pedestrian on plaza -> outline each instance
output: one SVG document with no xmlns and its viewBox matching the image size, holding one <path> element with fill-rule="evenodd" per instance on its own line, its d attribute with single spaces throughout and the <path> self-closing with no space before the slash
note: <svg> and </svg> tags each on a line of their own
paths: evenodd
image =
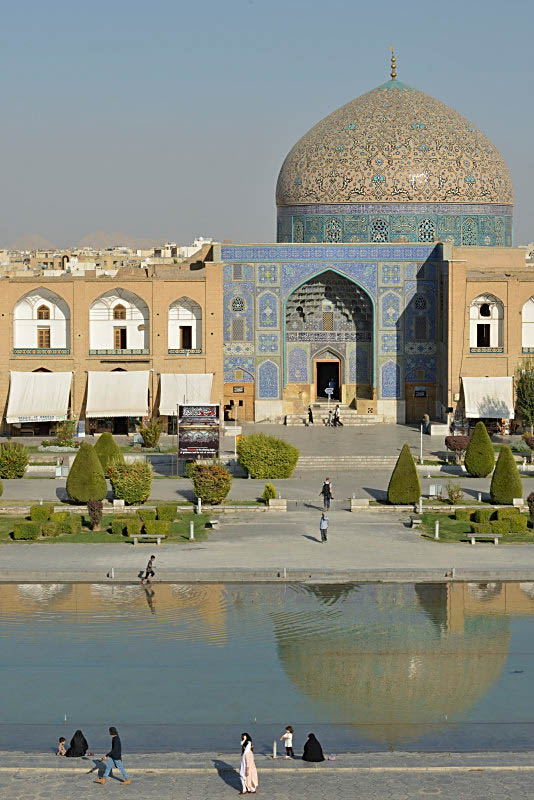
<svg viewBox="0 0 534 800">
<path fill-rule="evenodd" d="M 334 412 L 333 419 L 333 421 L 334 427 L 343 426 L 343 424 L 340 419 L 340 410 L 339 405 L 336 405 Z"/>
<path fill-rule="evenodd" d="M 327 541 L 327 533 L 328 529 L 329 519 L 325 512 L 322 512 L 320 522 L 320 526 L 321 542 L 324 543 Z"/>
<path fill-rule="evenodd" d="M 252 793 L 256 793 L 258 785 L 258 780 L 257 769 L 255 763 L 253 749 L 253 744 L 249 733 L 244 732 L 241 736 L 241 740 L 242 754 L 240 770 L 240 776 L 242 787 L 240 794 Z"/>
<path fill-rule="evenodd" d="M 309 426 L 313 426 L 314 422 L 312 409 L 311 406 L 308 406 L 308 424 Z"/>
<path fill-rule="evenodd" d="M 68 749 L 66 750 L 65 757 L 72 758 L 84 757 L 88 750 L 88 744 L 81 730 L 76 730 L 71 740 Z"/>
<path fill-rule="evenodd" d="M 154 562 L 156 557 L 155 555 L 151 555 L 146 568 L 145 574 L 142 578 L 140 583 L 144 585 L 147 581 L 150 585 L 152 577 L 155 577 Z"/>
<path fill-rule="evenodd" d="M 324 509 L 326 510 L 330 508 L 330 503 L 333 498 L 332 484 L 331 483 L 329 477 L 326 477 L 321 490 L 319 494 L 323 496 L 323 501 Z"/>
<path fill-rule="evenodd" d="M 430 434 L 430 419 L 429 414 L 425 413 L 422 420 L 424 433 L 426 434 Z"/>
<path fill-rule="evenodd" d="M 304 746 L 302 760 L 310 762 L 321 762 L 325 760 L 321 745 L 313 733 L 310 733 Z"/>
<path fill-rule="evenodd" d="M 333 425 L 333 414 L 332 409 L 328 409 L 328 414 L 326 422 L 326 426 L 328 427 L 332 427 Z"/>
<path fill-rule="evenodd" d="M 293 743 L 293 730 L 292 726 L 287 726 L 284 733 L 280 738 L 280 741 L 284 741 L 286 753 L 285 759 L 294 758 Z"/>
<path fill-rule="evenodd" d="M 125 785 L 132 783 L 124 768 L 122 761 L 122 752 L 121 741 L 118 735 L 118 730 L 114 727 L 109 727 L 109 733 L 112 738 L 111 749 L 101 760 L 105 763 L 107 758 L 105 770 L 102 777 L 97 778 L 97 782 L 103 785 L 114 767 L 119 769 L 123 777 L 122 783 Z"/>
<path fill-rule="evenodd" d="M 65 737 L 59 737 L 58 745 L 56 753 L 57 756 L 65 756 L 66 754 L 66 750 L 65 745 L 66 741 Z"/>
</svg>

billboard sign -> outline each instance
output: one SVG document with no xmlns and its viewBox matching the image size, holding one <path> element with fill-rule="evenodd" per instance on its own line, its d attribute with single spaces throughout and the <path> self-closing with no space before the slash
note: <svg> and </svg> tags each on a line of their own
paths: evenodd
<svg viewBox="0 0 534 800">
<path fill-rule="evenodd" d="M 205 405 L 195 404 L 179 405 L 178 413 L 179 431 L 179 439 L 178 454 L 179 458 L 190 460 L 217 457 L 219 453 L 219 406 L 214 404 Z"/>
</svg>

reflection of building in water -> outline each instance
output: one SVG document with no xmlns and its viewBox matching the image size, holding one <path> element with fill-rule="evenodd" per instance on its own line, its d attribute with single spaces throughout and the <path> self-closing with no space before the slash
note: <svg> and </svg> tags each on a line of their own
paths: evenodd
<svg viewBox="0 0 534 800">
<path fill-rule="evenodd" d="M 366 738 L 393 746 L 422 736 L 428 724 L 438 725 L 456 720 L 486 694 L 499 677 L 507 657 L 510 635 L 506 615 L 526 611 L 534 614 L 534 599 L 521 588 L 503 584 L 500 596 L 490 592 L 487 599 L 481 586 L 443 584 L 439 585 L 360 585 L 356 594 L 329 605 L 327 600 L 310 615 L 309 603 L 292 614 L 273 615 L 280 659 L 289 678 L 299 690 L 320 703 L 335 709 L 340 720 L 359 727 Z"/>
<path fill-rule="evenodd" d="M 140 632 L 184 638 L 204 638 L 212 643 L 223 644 L 226 638 L 226 607 L 224 586 L 215 584 L 210 585 L 158 584 L 152 587 L 154 593 L 148 598 L 143 586 L 135 585 L 94 584 L 4 584 L 0 586 L 0 616 L 14 618 L 32 615 L 61 613 L 67 615 L 73 615 L 78 623 L 95 621 L 109 615 L 110 611 L 118 612 L 124 622 L 130 620 L 141 626 Z M 156 612 L 159 620 L 179 623 L 175 630 L 152 628 L 143 628 L 143 619 L 148 620 Z"/>
</svg>

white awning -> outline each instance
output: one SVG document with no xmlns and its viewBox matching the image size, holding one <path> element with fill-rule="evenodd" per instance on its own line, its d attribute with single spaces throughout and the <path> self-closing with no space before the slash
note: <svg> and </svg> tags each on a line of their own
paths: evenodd
<svg viewBox="0 0 534 800">
<path fill-rule="evenodd" d="M 510 419 L 514 418 L 513 377 L 462 377 L 466 418 L 487 418 Z"/>
<path fill-rule="evenodd" d="M 8 424 L 29 422 L 52 421 L 61 421 L 67 419 L 72 372 L 19 372 L 11 371 L 10 376 L 10 385 L 9 398 L 6 419 Z"/>
<path fill-rule="evenodd" d="M 168 374 L 162 373 L 160 377 L 161 382 L 160 405 L 159 410 L 160 414 L 172 416 L 177 414 L 177 404 L 211 404 L 211 392 L 213 375 L 211 373 L 181 374 L 174 373 Z"/>
<path fill-rule="evenodd" d="M 128 372 L 114 371 L 108 372 L 88 371 L 88 380 L 86 417 L 141 417 L 148 416 L 148 389 L 149 371 L 134 371 Z"/>
</svg>

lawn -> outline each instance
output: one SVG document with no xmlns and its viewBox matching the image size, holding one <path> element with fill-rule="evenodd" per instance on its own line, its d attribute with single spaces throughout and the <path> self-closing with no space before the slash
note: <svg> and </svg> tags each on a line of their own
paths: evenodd
<svg viewBox="0 0 534 800">
<path fill-rule="evenodd" d="M 454 514 L 450 514 L 435 512 L 425 512 L 422 514 L 421 535 L 425 538 L 430 539 L 438 543 L 443 542 L 460 541 L 465 540 L 466 535 L 470 533 L 472 524 L 468 521 L 462 521 L 454 519 Z M 528 528 L 527 532 L 522 534 L 516 533 L 510 533 L 504 534 L 500 540 L 500 544 L 513 544 L 534 543 L 534 529 Z M 439 540 L 434 540 L 434 528 L 436 520 L 439 520 Z"/>
<path fill-rule="evenodd" d="M 125 535 L 111 534 L 111 522 L 115 515 L 103 515 L 102 524 L 103 531 L 91 531 L 86 515 L 82 516 L 82 533 L 40 539 L 35 542 L 23 542 L 31 544 L 80 543 L 124 543 L 131 544 Z M 175 544 L 189 544 L 190 521 L 193 520 L 195 541 L 205 541 L 210 530 L 205 527 L 210 515 L 204 514 L 199 515 L 186 512 L 179 515 L 177 520 L 171 524 L 169 534 L 165 539 L 165 543 L 169 542 Z M 21 517 L 9 516 L 0 517 L 0 544 L 12 543 L 13 522 Z"/>
</svg>

